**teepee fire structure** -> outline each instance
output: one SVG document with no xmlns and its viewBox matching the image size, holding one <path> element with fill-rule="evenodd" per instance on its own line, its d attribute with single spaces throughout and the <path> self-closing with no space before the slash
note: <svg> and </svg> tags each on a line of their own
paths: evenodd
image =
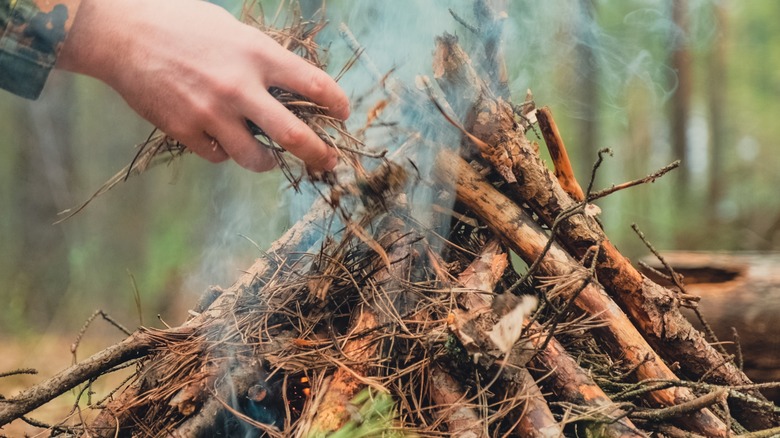
<svg viewBox="0 0 780 438">
<path fill-rule="evenodd" d="M 99 404 L 97 417 L 76 426 L 54 425 L 53 433 L 86 436 L 202 436 L 341 437 L 382 436 L 525 437 L 592 436 L 621 437 L 772 436 L 780 432 L 775 405 L 766 400 L 730 357 L 685 318 L 679 308 L 697 304 L 673 270 L 665 273 L 675 287 L 663 287 L 640 273 L 603 232 L 594 201 L 622 189 L 654 180 L 675 167 L 675 163 L 647 177 L 599 191 L 579 185 L 573 174 L 564 143 L 549 108 L 537 107 L 530 92 L 519 100 L 510 95 L 500 42 L 505 12 L 496 1 L 475 0 L 475 24 L 468 27 L 480 56 L 475 63 L 452 34 L 437 38 L 432 63 L 432 79 L 421 76 L 413 86 L 377 76 L 379 93 L 363 128 L 352 133 L 297 96 L 277 94 L 341 153 L 342 166 L 316 183 L 321 195 L 307 215 L 285 233 L 231 288 L 209 290 L 182 326 L 162 330 L 141 328 L 129 337 L 39 385 L 0 402 L 0 425 L 20 418 L 61 393 L 127 364 L 136 366 L 134 376 Z M 315 54 L 312 39 L 321 26 L 298 21 L 276 33 L 293 51 Z M 400 145 L 394 150 L 367 146 L 366 134 L 391 107 L 411 123 L 384 126 L 386 142 Z M 120 176 L 142 171 L 154 160 L 185 149 L 162 136 Z M 541 160 L 537 145 L 526 136 L 537 131 L 552 157 L 553 171 Z M 341 32 L 360 62 L 371 62 L 345 26 Z M 280 150 L 278 155 L 292 182 L 300 183 Z M 516 254 L 528 268 L 515 269 L 510 255 Z M 420 188 L 429 194 L 420 213 Z"/>
</svg>

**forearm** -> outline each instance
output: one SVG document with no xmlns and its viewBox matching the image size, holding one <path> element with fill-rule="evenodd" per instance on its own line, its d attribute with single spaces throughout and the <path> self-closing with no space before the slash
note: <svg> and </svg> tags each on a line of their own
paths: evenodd
<svg viewBox="0 0 780 438">
<path fill-rule="evenodd" d="M 0 87 L 26 98 L 36 99 L 41 91 L 50 71 L 55 64 L 73 23 L 81 0 L 0 0 L 0 27 L 2 31 L 0 39 Z"/>
<path fill-rule="evenodd" d="M 269 93 L 269 88 L 279 88 L 302 95 L 328 110 L 328 115 L 344 120 L 349 114 L 349 99 L 329 75 L 284 48 L 263 32 L 240 22 L 224 9 L 202 0 L 80 0 L 75 14 L 76 0 L 33 0 L 58 4 L 29 18 L 42 24 L 44 38 L 35 39 L 38 49 L 30 63 L 38 67 L 38 87 L 15 92 L 31 97 L 36 96 L 49 69 L 56 63 L 58 68 L 97 78 L 115 89 L 137 113 L 199 155 L 213 162 L 223 161 L 229 157 L 245 168 L 257 171 L 268 170 L 276 164 L 273 154 L 252 135 L 246 120 L 258 126 L 282 147 L 304 161 L 311 170 L 330 170 L 336 165 L 337 155 L 320 137 Z M 49 19 L 56 11 L 68 13 L 58 21 Z M 36 34 L 22 29 L 19 33 L 24 39 Z M 14 27 L 16 21 L 6 20 Z M 14 0 L 20 3 L 32 0 Z"/>
</svg>

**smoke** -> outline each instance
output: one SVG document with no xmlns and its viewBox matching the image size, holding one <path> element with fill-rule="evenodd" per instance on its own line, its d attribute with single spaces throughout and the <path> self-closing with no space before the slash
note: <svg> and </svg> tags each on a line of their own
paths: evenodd
<svg viewBox="0 0 780 438">
<path fill-rule="evenodd" d="M 676 88 L 675 73 L 668 65 L 669 46 L 705 44 L 714 35 L 707 0 L 690 1 L 688 34 L 683 33 L 673 22 L 668 2 L 657 0 L 548 0 L 543 2 L 507 1 L 509 18 L 505 21 L 503 42 L 510 82 L 510 89 L 515 101 L 530 87 L 538 102 L 553 106 L 561 118 L 578 119 L 608 118 L 627 124 L 627 101 L 639 93 L 651 107 L 659 108 Z M 320 42 L 326 47 L 329 72 L 334 75 L 352 58 L 354 48 L 339 32 L 339 24 L 344 23 L 364 50 L 360 61 L 339 80 L 355 105 L 349 127 L 354 130 L 364 126 L 369 108 L 387 96 L 377 89 L 379 75 L 387 75 L 394 83 L 414 89 L 417 76 L 430 75 L 435 38 L 446 32 L 454 34 L 467 46 L 475 35 L 455 19 L 454 14 L 465 22 L 473 22 L 473 0 L 450 0 L 377 2 L 365 1 L 334 1 L 326 3 L 326 17 L 331 24 L 320 35 Z M 218 224 L 203 259 L 208 261 L 202 272 L 227 281 L 242 265 L 233 256 L 236 247 L 252 246 L 239 234 L 259 234 L 254 231 L 258 190 L 275 193 L 287 185 L 282 179 L 266 182 L 262 188 L 237 188 L 231 185 L 242 179 L 234 176 L 220 181 L 225 195 L 216 195 L 211 208 Z M 393 124 L 393 131 L 378 129 L 367 131 L 366 142 L 369 149 L 391 151 L 410 140 L 412 133 L 424 130 L 423 138 L 434 139 L 441 145 L 456 147 L 461 136 L 435 109 L 420 102 L 407 102 L 387 109 L 379 118 L 380 123 Z M 284 210 L 292 223 L 306 213 L 319 192 L 304 184 L 302 194 L 283 189 Z M 433 194 L 420 187 L 411 196 L 412 208 L 424 224 Z M 413 157 L 424 181 L 433 156 L 432 152 Z M 595 88 L 600 113 L 582 96 L 585 87 Z M 225 0 L 222 5 L 235 11 L 237 2 Z M 277 4 L 263 4 L 266 12 L 275 12 Z M 265 235 L 258 244 L 262 248 L 271 240 Z M 273 209 L 279 223 L 285 219 L 279 219 L 279 209 Z M 260 228 L 277 231 L 279 227 L 264 227 Z"/>
<path fill-rule="evenodd" d="M 187 279 L 186 290 L 201 291 L 212 285 L 230 285 L 238 276 L 242 269 L 246 269 L 254 258 L 260 257 L 262 253 L 286 226 L 288 218 L 282 206 L 282 177 L 275 172 L 260 174 L 251 173 L 232 165 L 220 166 L 218 171 L 205 180 L 198 183 L 196 189 L 205 192 L 206 203 L 202 213 L 205 218 L 203 222 L 207 224 L 202 233 L 204 240 L 201 244 L 203 249 L 199 257 L 200 267 L 189 271 L 198 273 Z"/>
<path fill-rule="evenodd" d="M 503 42 L 510 82 L 510 89 L 515 101 L 529 88 L 533 90 L 537 101 L 554 107 L 560 118 L 591 120 L 600 117 L 627 124 L 627 101 L 640 95 L 650 107 L 658 108 L 665 103 L 676 87 L 675 73 L 668 65 L 669 48 L 686 45 L 693 50 L 706 46 L 715 33 L 709 0 L 689 1 L 689 28 L 687 34 L 677 27 L 672 19 L 669 2 L 658 0 L 549 0 L 541 2 L 526 1 L 507 1 L 509 19 L 505 20 Z M 328 70 L 334 75 L 352 58 L 354 48 L 339 32 L 339 24 L 344 23 L 364 51 L 360 61 L 343 75 L 340 82 L 355 105 L 349 127 L 354 130 L 364 126 L 369 108 L 385 97 L 377 88 L 379 75 L 388 75 L 392 82 L 414 89 L 417 76 L 430 75 L 435 38 L 446 32 L 455 34 L 465 46 L 474 38 L 472 31 L 457 21 L 454 14 L 467 23 L 474 22 L 472 0 L 391 1 L 326 1 L 325 15 L 330 24 L 319 36 L 327 51 Z M 203 260 L 209 260 L 202 272 L 227 281 L 242 266 L 234 260 L 235 247 L 252 247 L 240 234 L 257 236 L 254 207 L 259 191 L 276 193 L 287 185 L 281 178 L 264 183 L 262 189 L 228 174 L 219 184 L 222 195 L 216 195 L 212 205 L 215 220 L 219 223 Z M 379 118 L 380 123 L 394 124 L 393 131 L 377 129 L 367 131 L 366 142 L 370 149 L 391 151 L 409 140 L 413 132 L 423 130 L 424 138 L 436 139 L 439 144 L 456 147 L 460 140 L 460 134 L 433 109 L 420 102 L 407 102 L 387 109 Z M 302 194 L 283 189 L 283 202 L 291 222 L 305 214 L 319 193 L 304 185 Z M 423 221 L 433 194 L 418 188 L 412 195 L 413 207 Z M 413 157 L 423 179 L 427 179 L 432 153 Z M 583 92 L 584 87 L 595 89 L 597 110 Z M 235 12 L 240 5 L 238 0 L 221 0 L 220 4 Z M 277 9 L 277 2 L 264 2 L 264 11 L 274 13 Z M 264 235 L 257 244 L 263 248 L 271 239 Z M 308 11 L 316 10 L 319 2 L 304 7 Z M 652 153 L 660 163 L 666 153 Z M 276 210 L 277 223 L 284 221 Z M 279 227 L 264 227 L 260 228 L 277 231 Z M 237 181 L 246 187 L 233 187 Z"/>
</svg>

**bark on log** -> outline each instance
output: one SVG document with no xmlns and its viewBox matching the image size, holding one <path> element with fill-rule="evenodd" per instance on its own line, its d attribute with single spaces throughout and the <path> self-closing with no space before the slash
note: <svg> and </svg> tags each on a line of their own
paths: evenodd
<svg viewBox="0 0 780 438">
<path fill-rule="evenodd" d="M 667 263 L 679 274 L 683 276 L 686 293 L 702 298 L 697 303 L 698 309 L 721 342 L 738 341 L 740 347 L 725 345 L 731 353 L 741 354 L 744 372 L 755 382 L 780 381 L 780 339 L 776 334 L 780 328 L 777 316 L 780 312 L 780 256 L 775 253 L 746 253 L 663 251 L 662 255 Z M 655 281 L 668 287 L 674 287 L 673 284 L 649 271 L 643 272 Z M 704 329 L 691 310 L 683 308 L 683 312 L 697 328 Z M 657 259 L 649 257 L 643 261 L 648 265 L 663 272 L 664 268 Z M 780 391 L 764 390 L 770 399 L 780 400 Z M 738 337 L 735 341 L 733 329 Z"/>
<path fill-rule="evenodd" d="M 752 383 L 732 362 L 724 363 L 723 358 L 689 322 L 681 313 L 674 293 L 642 276 L 609 240 L 595 219 L 581 214 L 576 214 L 562 220 L 556 235 L 557 240 L 577 258 L 582 258 L 595 246 L 601 247 L 596 267 L 599 280 L 636 323 L 649 342 L 670 361 L 680 363 L 688 374 L 696 378 L 705 377 L 707 382 L 723 385 L 744 385 Z M 509 187 L 517 192 L 546 224 L 551 226 L 561 214 L 576 207 L 577 203 L 570 197 L 543 163 L 515 120 L 513 108 L 501 99 L 493 99 L 483 94 L 474 104 L 476 109 L 473 126 L 466 128 L 483 143 L 477 145 L 483 155 L 509 183 Z M 731 414 L 750 429 L 763 429 L 777 425 L 776 416 L 769 414 L 759 406 L 739 399 L 730 399 Z M 471 69 L 468 58 L 452 59 L 436 58 L 433 64 L 447 66 L 444 78 L 462 76 L 451 69 Z M 437 54 L 460 56 L 464 52 L 450 48 L 446 50 L 437 49 Z M 464 87 L 480 90 L 479 84 L 458 83 Z M 506 177 L 507 157 L 511 160 L 511 177 Z M 455 41 L 439 39 L 436 44 L 456 45 Z M 751 395 L 763 398 L 758 392 L 752 390 Z"/>
<path fill-rule="evenodd" d="M 538 385 L 526 368 L 522 368 L 518 371 L 523 383 L 520 387 L 518 394 L 525 398 L 525 405 L 519 414 L 521 415 L 516 432 L 513 436 L 517 436 L 523 438 L 558 438 L 563 435 L 561 427 L 556 421 L 552 414 L 548 405 Z M 511 418 L 517 416 L 517 413 L 512 412 Z"/>
<path fill-rule="evenodd" d="M 450 436 L 457 438 L 488 438 L 487 426 L 472 406 L 464 404 L 465 395 L 461 386 L 445 369 L 439 366 L 434 366 L 431 370 L 431 396 L 437 408 L 437 414 L 447 426 Z"/>
<path fill-rule="evenodd" d="M 468 310 L 468 316 L 475 320 L 486 314 L 491 312 L 494 291 L 508 265 L 507 256 L 497 240 L 491 240 L 483 248 L 478 256 L 458 277 L 461 285 L 473 291 L 462 295 L 462 300 Z M 525 400 L 519 416 L 513 411 L 509 417 L 516 418 L 517 427 L 513 431 L 513 436 L 541 438 L 551 438 L 561 436 L 563 432 L 561 427 L 555 419 L 538 385 L 525 367 L 525 363 L 512 361 L 512 365 L 517 367 L 514 378 L 517 382 L 517 393 L 513 395 Z M 478 338 L 487 340 L 488 336 L 483 334 Z M 504 399 L 510 398 L 511 394 L 507 394 Z"/>
<path fill-rule="evenodd" d="M 540 326 L 535 322 L 530 331 L 537 334 L 530 338 L 535 349 L 542 349 L 534 358 L 534 362 L 543 370 L 536 375 L 548 376 L 555 392 L 561 399 L 570 403 L 591 408 L 602 416 L 602 421 L 586 422 L 586 428 L 596 436 L 615 438 L 638 438 L 645 437 L 627 417 L 616 421 L 612 420 L 624 415 L 601 389 L 563 348 L 553 336 L 542 350 L 546 338 Z M 493 292 L 507 266 L 506 254 L 495 239 L 485 245 L 480 254 L 459 277 L 460 282 L 466 287 L 475 291 L 464 295 L 467 307 L 472 314 L 477 314 L 488 309 L 492 302 Z M 526 429 L 534 427 L 534 421 L 529 419 L 523 425 Z"/>
<path fill-rule="evenodd" d="M 625 412 L 620 409 L 593 381 L 588 372 L 582 369 L 555 338 L 551 338 L 545 347 L 535 356 L 534 361 L 542 370 L 541 374 L 549 374 L 553 391 L 563 400 L 576 405 L 590 408 L 597 418 L 603 416 L 602 421 L 591 421 L 587 427 L 591 436 L 614 438 L 643 438 L 648 436 L 638 430 L 631 420 L 624 416 Z M 532 336 L 532 342 L 536 348 L 541 348 L 546 336 Z M 541 327 L 536 324 L 531 328 L 542 334 Z M 614 421 L 615 417 L 621 420 Z"/>
<path fill-rule="evenodd" d="M 631 316 L 651 344 L 670 361 L 679 363 L 688 374 L 697 379 L 703 377 L 708 383 L 737 386 L 753 383 L 733 362 L 724 362 L 723 356 L 707 341 L 702 333 L 694 328 L 680 311 L 679 302 L 674 292 L 655 283 L 640 274 L 609 240 L 597 222 L 592 218 L 579 214 L 562 220 L 556 238 L 577 257 L 583 257 L 595 245 L 600 245 L 601 249 L 596 269 L 599 280 L 611 294 Z M 549 224 L 553 224 L 559 215 L 576 206 L 575 201 L 571 199 L 541 162 L 526 140 L 518 143 L 522 154 L 515 159 L 515 177 L 524 182 L 518 186 L 520 194 L 537 214 Z M 776 425 L 776 418 L 760 406 L 734 398 L 730 400 L 732 415 L 751 430 L 767 428 Z M 484 139 L 489 143 L 500 139 L 494 137 Z M 751 395 L 763 398 L 757 391 L 751 391 Z M 491 129 L 508 129 L 506 124 Z M 517 131 L 517 137 L 506 141 L 516 141 L 521 135 Z"/>
<path fill-rule="evenodd" d="M 437 156 L 435 173 L 443 182 L 454 184 L 457 198 L 482 219 L 511 247 L 530 265 L 541 255 L 549 238 L 542 228 L 521 209 L 489 184 L 464 161 L 452 152 L 444 151 Z M 607 343 L 617 349 L 630 366 L 635 367 L 637 380 L 655 379 L 676 380 L 676 376 L 646 342 L 627 317 L 602 289 L 591 283 L 584 288 L 574 299 L 575 305 L 587 313 L 606 322 L 605 326 L 597 331 Z M 557 244 L 553 244 L 538 266 L 548 276 L 561 278 L 582 275 L 583 268 Z M 726 425 L 707 409 L 696 413 L 685 419 L 685 423 L 694 430 L 709 436 L 726 436 Z M 650 392 L 649 396 L 654 402 L 662 406 L 672 406 L 695 399 L 694 395 L 687 388 L 672 388 Z"/>
</svg>

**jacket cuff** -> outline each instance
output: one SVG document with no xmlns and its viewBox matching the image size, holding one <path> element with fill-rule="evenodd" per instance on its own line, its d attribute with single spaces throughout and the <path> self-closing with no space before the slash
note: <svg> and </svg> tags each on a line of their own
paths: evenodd
<svg viewBox="0 0 780 438">
<path fill-rule="evenodd" d="M 0 35 L 0 87 L 20 96 L 30 99 L 36 99 L 40 94 L 74 21 L 81 0 L 0 0 L 0 27 L 3 31 Z"/>
</svg>

